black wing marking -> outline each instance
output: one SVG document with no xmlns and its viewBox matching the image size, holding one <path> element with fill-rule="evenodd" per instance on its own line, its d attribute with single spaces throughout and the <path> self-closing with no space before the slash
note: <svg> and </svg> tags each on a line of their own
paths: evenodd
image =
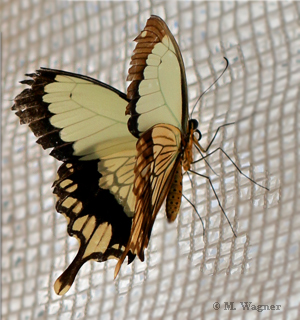
<svg viewBox="0 0 300 320">
<path fill-rule="evenodd" d="M 99 183 L 100 175 L 97 170 L 99 160 L 88 161 L 66 162 L 58 169 L 58 176 L 53 185 L 54 189 L 54 193 L 59 197 L 56 206 L 57 211 L 65 215 L 68 222 L 68 232 L 70 236 L 74 236 L 78 239 L 80 246 L 78 253 L 71 264 L 57 280 L 55 284 L 55 290 L 57 294 L 63 294 L 68 291 L 73 282 L 76 275 L 82 265 L 87 261 L 91 259 L 101 262 L 111 258 L 119 259 L 125 249 L 129 236 L 131 227 L 132 219 L 125 214 L 122 206 L 117 202 L 112 194 L 107 190 L 100 189 L 98 183 Z M 129 263 L 134 260 L 135 255 L 129 252 L 128 257 Z"/>
</svg>

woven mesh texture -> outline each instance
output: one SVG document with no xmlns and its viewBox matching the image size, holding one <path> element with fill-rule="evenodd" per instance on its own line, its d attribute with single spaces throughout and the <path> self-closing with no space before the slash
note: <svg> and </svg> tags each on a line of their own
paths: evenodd
<svg viewBox="0 0 300 320">
<path fill-rule="evenodd" d="M 45 319 L 108 319 L 299 319 L 300 283 L 299 260 L 300 221 L 299 208 L 299 164 L 300 136 L 299 132 L 300 36 L 300 2 L 269 2 L 135 1 L 85 1 L 1 0 L 0 8 L 2 39 L 2 250 L 2 320 Z M 115 261 L 105 263 L 89 262 L 83 266 L 73 286 L 64 297 L 54 294 L 53 283 L 76 254 L 78 246 L 76 239 L 67 236 L 65 218 L 54 211 L 55 201 L 51 188 L 59 163 L 35 143 L 35 138 L 27 126 L 20 126 L 18 119 L 10 109 L 13 98 L 25 87 L 17 82 L 41 66 L 84 74 L 101 80 L 125 92 L 127 84 L 125 80 L 136 37 L 152 13 L 164 19 L 178 41 L 185 62 L 191 110 L 200 94 L 213 83 L 225 66 L 224 55 L 229 61 L 229 68 L 216 84 L 203 96 L 193 115 L 199 122 L 203 137 L 201 143 L 206 146 L 219 126 L 225 123 L 236 122 L 220 131 L 211 150 L 222 147 L 243 172 L 259 183 L 270 187 L 270 192 L 259 187 L 241 175 L 223 153 L 218 151 L 207 159 L 212 169 L 202 160 L 193 170 L 210 177 L 223 208 L 237 234 L 235 238 L 227 221 L 219 206 L 208 180 L 198 175 L 184 176 L 184 195 L 195 205 L 205 224 L 205 235 L 201 223 L 192 206 L 184 199 L 180 215 L 175 223 L 167 224 L 163 207 L 155 223 L 145 262 L 136 261 L 127 267 L 124 263 L 117 281 L 113 280 Z M 275 310 L 244 310 L 239 302 L 250 302 L 254 305 L 275 305 Z M 235 309 L 228 310 L 230 301 Z"/>
</svg>

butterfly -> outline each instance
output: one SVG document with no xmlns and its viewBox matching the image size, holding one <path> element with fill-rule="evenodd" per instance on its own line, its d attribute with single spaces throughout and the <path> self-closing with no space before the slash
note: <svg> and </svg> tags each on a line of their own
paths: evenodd
<svg viewBox="0 0 300 320">
<path fill-rule="evenodd" d="M 188 107 L 187 84 L 183 60 L 178 44 L 166 24 L 160 17 L 152 15 L 147 21 L 146 25 L 135 40 L 137 43 L 131 59 L 127 80 L 131 82 L 127 91 L 127 95 L 104 83 L 89 77 L 64 71 L 45 68 L 41 68 L 34 73 L 25 75 L 31 78 L 20 82 L 30 86 L 15 97 L 13 109 L 20 120 L 21 124 L 27 124 L 38 138 L 37 142 L 45 149 L 52 148 L 50 155 L 63 162 L 58 170 L 56 179 L 53 184 L 53 192 L 57 197 L 56 210 L 64 215 L 68 222 L 67 230 L 69 235 L 77 238 L 79 242 L 79 250 L 73 261 L 56 281 L 54 287 L 56 294 L 63 295 L 69 290 L 81 266 L 88 260 L 105 261 L 112 258 L 118 260 L 115 270 L 116 277 L 124 260 L 128 257 L 128 265 L 137 255 L 143 262 L 145 248 L 147 248 L 156 216 L 165 199 L 167 221 L 174 221 L 178 215 L 181 203 L 183 171 L 189 170 L 193 159 L 192 147 L 195 145 L 202 150 L 198 142 L 201 138 L 197 121 L 188 118 Z"/>
</svg>

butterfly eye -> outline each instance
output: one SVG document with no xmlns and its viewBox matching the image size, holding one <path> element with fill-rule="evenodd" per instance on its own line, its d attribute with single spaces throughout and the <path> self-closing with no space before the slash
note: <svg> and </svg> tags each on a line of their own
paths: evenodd
<svg viewBox="0 0 300 320">
<path fill-rule="evenodd" d="M 192 128 L 193 130 L 197 129 L 198 125 L 198 121 L 194 119 L 190 119 L 192 120 L 189 120 L 189 127 L 190 131 Z"/>
<path fill-rule="evenodd" d="M 195 134 L 198 136 L 197 139 L 199 142 L 201 140 L 202 136 L 201 132 L 197 129 L 197 130 L 194 131 L 194 135 Z"/>
</svg>

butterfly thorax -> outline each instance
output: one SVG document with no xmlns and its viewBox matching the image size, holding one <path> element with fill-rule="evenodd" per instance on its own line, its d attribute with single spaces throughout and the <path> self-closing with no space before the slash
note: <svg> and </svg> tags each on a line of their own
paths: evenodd
<svg viewBox="0 0 300 320">
<path fill-rule="evenodd" d="M 192 148 L 194 143 L 196 139 L 194 135 L 196 131 L 198 135 L 201 136 L 201 135 L 198 129 L 197 131 L 198 123 L 196 120 L 192 119 L 188 121 L 188 133 L 187 133 L 185 138 L 182 139 L 183 155 L 182 168 L 186 171 L 190 170 L 190 166 L 193 161 L 193 157 Z"/>
<path fill-rule="evenodd" d="M 184 170 L 184 171 L 188 171 L 190 168 L 190 166 L 193 161 L 193 152 L 192 154 L 193 138 L 194 131 L 193 129 L 189 131 L 188 138 L 187 140 L 183 139 L 183 157 L 182 166 Z"/>
</svg>

